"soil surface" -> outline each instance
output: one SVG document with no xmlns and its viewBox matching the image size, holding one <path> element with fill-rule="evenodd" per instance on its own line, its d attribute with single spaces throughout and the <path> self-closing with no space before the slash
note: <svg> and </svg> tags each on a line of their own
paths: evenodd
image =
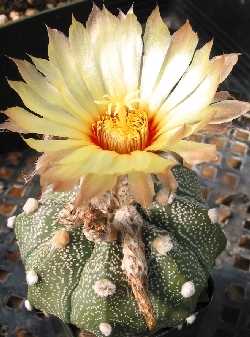
<svg viewBox="0 0 250 337">
<path fill-rule="evenodd" d="M 66 4 L 75 0 L 0 0 L 0 26 L 15 20 L 28 16 L 30 16 L 39 12 Z"/>
</svg>

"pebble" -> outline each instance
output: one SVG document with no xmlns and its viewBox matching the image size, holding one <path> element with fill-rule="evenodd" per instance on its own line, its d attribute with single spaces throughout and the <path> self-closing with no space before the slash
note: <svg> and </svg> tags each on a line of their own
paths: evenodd
<svg viewBox="0 0 250 337">
<path fill-rule="evenodd" d="M 5 14 L 1 14 L 0 17 L 0 25 L 1 25 L 5 24 L 8 20 L 7 16 Z"/>
</svg>

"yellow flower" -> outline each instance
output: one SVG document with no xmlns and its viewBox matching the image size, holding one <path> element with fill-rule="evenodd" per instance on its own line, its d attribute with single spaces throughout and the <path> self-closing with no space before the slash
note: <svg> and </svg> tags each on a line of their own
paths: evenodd
<svg viewBox="0 0 250 337">
<path fill-rule="evenodd" d="M 176 164 L 175 157 L 181 158 L 188 163 L 195 164 L 217 159 L 215 145 L 191 142 L 183 139 L 200 130 L 216 130 L 219 124 L 231 121 L 250 109 L 249 103 L 227 100 L 228 95 L 223 92 L 216 93 L 219 83 L 227 77 L 238 58 L 238 54 L 223 55 L 209 59 L 212 41 L 197 50 L 198 37 L 187 21 L 172 37 L 161 17 L 157 6 L 148 19 L 142 39 L 142 29 L 131 9 L 126 15 L 121 12 L 116 18 L 104 7 L 102 11 L 94 5 L 85 27 L 74 19 L 69 30 L 69 39 L 57 30 L 48 29 L 49 41 L 48 52 L 49 60 L 31 57 L 33 64 L 20 60 L 14 60 L 25 82 L 9 82 L 11 86 L 20 96 L 30 112 L 19 107 L 8 108 L 5 112 L 11 119 L 3 127 L 23 133 L 37 133 L 45 136 L 41 139 L 26 138 L 27 144 L 43 154 L 36 166 L 36 173 L 41 174 L 41 185 L 45 187 L 53 183 L 54 191 L 63 191 L 72 189 L 80 179 L 81 183 L 77 198 L 78 204 L 88 200 L 114 187 L 123 175 L 128 175 L 128 183 L 136 201 L 145 207 L 150 204 L 154 195 L 154 190 L 151 174 L 156 174 L 168 190 L 176 189 L 176 182 L 169 169 Z"/>
</svg>

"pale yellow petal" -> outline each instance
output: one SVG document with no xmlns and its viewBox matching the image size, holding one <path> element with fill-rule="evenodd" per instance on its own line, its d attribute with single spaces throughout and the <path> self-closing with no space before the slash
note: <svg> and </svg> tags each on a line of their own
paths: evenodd
<svg viewBox="0 0 250 337">
<path fill-rule="evenodd" d="M 119 154 L 119 155 L 115 157 L 109 169 L 109 174 L 112 175 L 123 175 L 128 173 L 131 159 L 131 155 L 129 154 Z"/>
<path fill-rule="evenodd" d="M 164 132 L 160 134 L 161 129 L 159 132 L 160 136 L 156 137 L 157 136 L 153 137 L 153 141 L 151 145 L 146 148 L 145 150 L 150 151 L 155 151 L 164 149 L 173 144 L 186 137 L 192 133 L 192 127 L 193 126 L 184 124 L 168 132 Z"/>
<path fill-rule="evenodd" d="M 154 190 L 154 186 L 151 175 L 141 172 L 139 172 L 135 171 L 137 172 L 132 172 L 128 174 L 128 182 L 130 190 L 130 191 L 134 197 L 136 202 L 140 204 L 143 208 L 148 208 L 152 202 L 155 193 Z"/>
<path fill-rule="evenodd" d="M 54 105 L 49 103 L 45 93 L 44 98 L 36 93 L 33 88 L 28 86 L 26 83 L 15 81 L 8 81 L 11 87 L 18 93 L 26 107 L 32 111 L 39 115 L 47 118 L 47 119 L 62 125 L 69 127 L 85 134 L 90 135 L 92 132 L 91 128 L 87 125 L 75 118 L 73 116 Z M 41 86 L 40 91 L 42 92 L 43 88 Z"/>
<path fill-rule="evenodd" d="M 192 142 L 184 140 L 181 140 L 181 141 L 169 148 L 169 150 L 175 152 L 181 156 L 188 164 L 194 165 L 206 162 L 212 161 L 216 161 L 217 159 L 216 146 L 213 144 L 208 144 Z"/>
<path fill-rule="evenodd" d="M 84 26 L 73 18 L 72 19 L 72 24 L 69 30 L 69 37 L 70 49 L 77 69 L 89 92 L 94 100 L 101 100 L 106 93 L 104 90 L 101 75 L 97 66 L 90 38 L 88 33 Z"/>
<path fill-rule="evenodd" d="M 78 207 L 89 201 L 91 198 L 96 197 L 104 193 L 108 190 L 112 189 L 115 185 L 117 181 L 117 177 L 115 176 L 105 175 L 101 176 L 93 174 L 88 174 L 82 179 L 80 187 L 75 200 L 75 206 Z"/>
<path fill-rule="evenodd" d="M 82 109 L 80 116 L 71 107 L 65 100 L 57 88 L 61 88 L 62 84 L 61 76 L 59 72 L 52 63 L 47 60 L 43 59 L 36 58 L 31 56 L 32 61 L 36 65 L 37 69 L 30 62 L 14 59 L 12 60 L 15 62 L 22 77 L 32 90 L 36 92 L 36 94 L 44 98 L 46 97 L 46 101 L 50 104 L 70 114 L 83 120 L 85 120 L 80 117 L 84 117 Z M 42 72 L 46 77 L 41 74 Z"/>
<path fill-rule="evenodd" d="M 67 149 L 60 150 L 53 152 L 49 152 L 45 153 L 41 156 L 38 159 L 35 166 L 35 172 L 36 174 L 40 174 L 45 172 L 54 165 L 54 163 L 60 160 L 68 155 L 72 150 L 71 148 L 67 148 Z"/>
<path fill-rule="evenodd" d="M 27 138 L 29 139 L 24 139 L 27 144 L 32 148 L 39 152 L 52 152 L 74 147 L 80 147 L 88 145 L 92 144 L 90 143 L 92 142 L 85 140 L 72 140 L 68 139 L 64 140 L 49 140 L 51 139 L 45 140 L 36 140 L 32 138 Z"/>
<path fill-rule="evenodd" d="M 158 123 L 162 118 L 166 114 L 177 105 L 187 98 L 201 83 L 204 79 L 208 73 L 210 69 L 210 64 L 209 57 L 211 50 L 213 41 L 206 44 L 200 49 L 195 52 L 192 62 L 183 76 L 173 91 L 167 99 L 163 104 L 157 113 L 155 118 L 155 122 Z"/>
<path fill-rule="evenodd" d="M 151 153 L 149 153 L 151 157 L 151 162 L 147 169 L 143 170 L 144 173 L 149 173 L 153 174 L 160 173 L 165 173 L 167 170 L 177 164 L 176 163 L 176 162 L 172 160 L 166 159 L 162 157 L 157 154 Z"/>
<path fill-rule="evenodd" d="M 243 114 L 250 110 L 250 103 L 246 102 L 243 102 L 235 100 L 229 100 L 225 101 L 221 101 L 217 103 L 212 104 L 201 113 L 201 116 L 209 114 L 212 110 L 216 112 L 212 120 L 211 119 L 211 124 L 218 124 L 232 121 L 233 119 L 237 118 Z"/>
<path fill-rule="evenodd" d="M 91 155 L 97 151 L 99 154 L 102 150 L 98 146 L 94 145 L 88 145 L 90 146 L 85 146 L 78 149 L 69 154 L 69 156 L 68 156 L 59 162 L 60 165 L 69 165 L 73 163 L 80 162 L 83 160 L 88 159 Z"/>
<path fill-rule="evenodd" d="M 197 34 L 193 32 L 191 27 L 188 21 L 172 36 L 171 43 L 167 54 L 164 61 L 159 75 L 156 84 L 150 97 L 148 102 L 150 110 L 156 111 L 160 107 L 171 91 L 183 75 L 188 67 L 193 57 L 194 52 L 198 42 Z"/>
<path fill-rule="evenodd" d="M 148 168 L 148 167 L 150 164 L 152 159 L 149 153 L 145 151 L 134 151 L 129 155 L 131 155 L 131 159 L 129 165 L 129 172 L 134 171 L 143 171 Z"/>
<path fill-rule="evenodd" d="M 52 62 L 60 72 L 65 83 L 69 91 L 76 101 L 88 112 L 95 118 L 98 116 L 98 111 L 92 97 L 81 79 L 75 65 L 70 49 L 69 42 L 65 35 L 59 31 L 48 28 L 49 42 L 48 50 L 49 58 L 50 62 Z"/>
<path fill-rule="evenodd" d="M 155 84 L 165 57 L 167 51 L 169 47 L 170 41 L 170 34 L 167 25 L 163 21 L 160 14 L 158 5 L 154 11 L 151 14 L 148 19 L 146 24 L 145 31 L 143 39 L 144 43 L 144 51 L 142 71 L 141 80 L 141 97 L 142 101 L 147 100 L 153 90 Z"/>
<path fill-rule="evenodd" d="M 22 128 L 26 129 L 31 133 L 35 133 L 55 136 L 71 138 L 76 139 L 83 139 L 85 136 L 80 132 L 71 128 L 61 125 L 55 122 L 49 121 L 48 119 L 44 118 L 37 117 L 24 109 L 19 107 L 14 107 L 6 110 L 4 113 L 9 117 L 19 124 Z"/>
<path fill-rule="evenodd" d="M 101 150 L 94 153 L 93 153 L 86 164 L 84 165 L 80 171 L 82 176 L 86 174 L 91 173 L 99 175 L 110 174 L 109 169 L 112 164 L 112 163 L 117 156 L 119 156 L 119 154 L 113 151 L 109 151 Z"/>
<path fill-rule="evenodd" d="M 86 28 L 90 36 L 92 43 L 98 68 L 99 68 L 102 75 L 106 93 L 114 97 L 120 97 L 126 95 L 126 90 L 124 82 L 124 78 L 121 55 L 120 51 L 122 47 L 121 43 L 120 32 L 121 23 L 118 18 L 113 15 L 104 7 L 102 11 L 94 5 L 91 13 L 86 24 Z"/>
<path fill-rule="evenodd" d="M 211 68 L 209 73 L 195 91 L 186 99 L 169 112 L 163 120 L 157 125 L 159 131 L 161 128 L 161 133 L 183 124 L 186 123 L 186 124 L 198 122 L 201 118 L 199 117 L 199 113 L 208 106 L 211 102 L 213 98 L 220 80 L 221 73 L 225 59 L 221 58 L 211 63 Z"/>
<path fill-rule="evenodd" d="M 121 59 L 125 86 L 128 93 L 138 90 L 140 71 L 141 71 L 141 67 L 142 47 L 143 49 L 141 34 L 142 34 L 142 30 L 141 26 L 133 12 L 129 11 L 120 24 L 120 33 L 119 37 L 121 46 L 119 51 L 121 55 Z"/>
<path fill-rule="evenodd" d="M 87 160 L 88 159 L 84 160 L 80 161 L 82 162 L 77 162 L 70 165 L 60 166 L 62 165 L 55 164 L 47 169 L 44 173 L 41 174 L 40 182 L 41 186 L 48 186 L 52 184 L 70 180 L 79 180 L 81 177 L 80 170 Z"/>
<path fill-rule="evenodd" d="M 46 76 L 46 78 L 53 86 L 59 93 L 62 98 L 62 100 L 60 103 L 70 114 L 85 123 L 88 122 L 90 126 L 93 122 L 93 116 L 85 109 L 81 105 L 70 92 L 61 75 L 58 69 L 50 61 L 43 59 L 37 58 L 30 56 L 37 69 Z"/>
</svg>

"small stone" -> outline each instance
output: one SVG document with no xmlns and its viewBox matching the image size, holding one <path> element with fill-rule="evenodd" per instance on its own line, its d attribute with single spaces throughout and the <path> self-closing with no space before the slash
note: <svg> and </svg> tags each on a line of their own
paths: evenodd
<svg viewBox="0 0 250 337">
<path fill-rule="evenodd" d="M 10 228 L 14 228 L 14 224 L 15 222 L 16 216 L 11 216 L 13 217 L 8 218 L 7 223 L 7 227 Z"/>
<path fill-rule="evenodd" d="M 99 295 L 101 297 L 106 297 L 114 294 L 116 290 L 116 286 L 110 281 L 106 279 L 101 279 L 96 282 L 94 286 L 94 290 L 98 296 Z"/>
<path fill-rule="evenodd" d="M 38 200 L 34 198 L 28 198 L 24 206 L 23 207 L 23 211 L 28 214 L 34 212 L 38 207 Z"/>
<path fill-rule="evenodd" d="M 7 16 L 5 14 L 1 14 L 0 17 L 0 25 L 4 25 L 8 20 Z"/>
<path fill-rule="evenodd" d="M 9 16 L 13 21 L 19 19 L 20 17 L 20 13 L 16 11 L 11 11 L 9 14 Z"/>
<path fill-rule="evenodd" d="M 172 245 L 171 238 L 168 236 L 160 236 L 156 238 L 153 243 L 153 246 L 157 251 L 160 255 L 164 255 L 169 252 L 173 247 L 173 243 Z"/>
<path fill-rule="evenodd" d="M 218 212 L 216 208 L 211 208 L 213 209 L 209 209 L 208 214 L 209 217 L 212 222 L 212 223 L 216 223 L 218 222 L 218 218 L 219 216 Z"/>
<path fill-rule="evenodd" d="M 25 16 L 31 16 L 39 12 L 37 11 L 39 10 L 32 8 L 28 8 L 25 12 Z"/>
<path fill-rule="evenodd" d="M 32 311 L 33 308 L 31 304 L 28 300 L 25 300 L 24 305 L 25 303 L 25 306 L 28 311 Z"/>
<path fill-rule="evenodd" d="M 196 319 L 196 315 L 194 314 L 190 316 L 186 319 L 186 320 L 188 324 L 190 324 L 194 323 L 195 319 Z"/>
<path fill-rule="evenodd" d="M 112 332 L 112 328 L 110 324 L 106 323 L 101 323 L 99 327 L 101 332 L 104 336 L 110 336 L 111 332 Z"/>
<path fill-rule="evenodd" d="M 37 273 L 33 270 L 31 270 L 27 272 L 26 277 L 27 284 L 31 286 L 36 284 L 38 281 L 38 277 Z"/>
<path fill-rule="evenodd" d="M 69 240 L 69 234 L 64 230 L 58 230 L 54 232 L 54 235 L 52 239 L 51 238 L 51 243 L 53 247 L 58 249 L 63 247 L 68 244 Z"/>
<path fill-rule="evenodd" d="M 193 296 L 195 292 L 195 286 L 193 282 L 191 281 L 186 282 L 182 287 L 181 292 L 181 293 L 184 298 L 187 298 Z"/>
<path fill-rule="evenodd" d="M 183 325 L 181 324 L 177 326 L 177 329 L 180 330 L 182 329 Z"/>
</svg>

